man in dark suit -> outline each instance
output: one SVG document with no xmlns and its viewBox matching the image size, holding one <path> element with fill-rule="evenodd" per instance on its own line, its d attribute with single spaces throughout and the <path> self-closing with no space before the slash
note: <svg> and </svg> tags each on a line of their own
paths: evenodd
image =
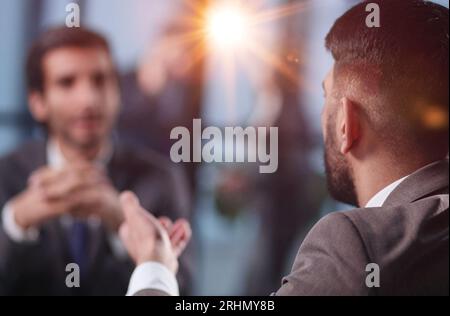
<svg viewBox="0 0 450 316">
<path fill-rule="evenodd" d="M 112 139 L 111 133 L 119 111 L 119 92 L 117 76 L 106 40 L 97 34 L 82 28 L 71 29 L 63 27 L 49 30 L 38 39 L 31 49 L 27 64 L 27 74 L 30 110 L 36 120 L 46 128 L 48 140 L 31 142 L 0 160 L 0 295 L 125 295 L 133 266 L 116 232 L 124 219 L 119 200 L 119 191 L 132 190 L 139 196 L 143 204 L 165 223 L 171 218 L 188 217 L 190 204 L 183 177 L 172 169 L 166 160 L 151 152 L 132 148 Z M 72 270 L 66 268 L 69 263 L 77 263 L 80 274 L 80 287 L 74 287 L 65 281 Z M 189 286 L 188 256 L 183 259 L 180 282 Z M 75 281 L 75 275 L 71 275 L 68 281 Z"/>
<path fill-rule="evenodd" d="M 333 55 L 336 63 L 324 82 L 326 99 L 322 119 L 326 147 L 325 162 L 330 193 L 338 200 L 360 206 L 352 211 L 334 213 L 319 221 L 304 240 L 294 264 L 291 274 L 284 279 L 276 295 L 449 295 L 449 128 L 448 124 L 449 96 L 448 88 L 449 72 L 449 20 L 448 9 L 433 3 L 421 0 L 372 0 L 357 5 L 338 19 L 326 39 L 326 45 Z M 121 229 L 121 236 L 138 266 L 130 282 L 129 295 L 159 295 L 176 294 L 176 257 L 188 239 L 188 233 L 183 242 L 171 243 L 165 229 L 139 205 L 138 199 L 132 193 L 126 193 L 121 197 L 126 220 Z M 380 9 L 381 27 L 369 27 L 366 8 L 369 3 L 377 3 Z M 158 275 L 151 274 L 146 265 L 151 262 L 160 264 L 167 268 Z M 155 279 L 167 286 L 159 286 Z"/>
</svg>

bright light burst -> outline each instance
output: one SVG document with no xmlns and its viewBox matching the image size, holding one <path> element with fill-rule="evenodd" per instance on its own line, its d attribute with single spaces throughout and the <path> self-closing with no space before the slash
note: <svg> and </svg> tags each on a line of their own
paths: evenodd
<svg viewBox="0 0 450 316">
<path fill-rule="evenodd" d="M 208 41 L 212 44 L 213 48 L 216 48 L 220 50 L 234 50 L 244 45 L 249 38 L 250 34 L 250 18 L 249 16 L 242 7 L 235 4 L 221 4 L 213 7 L 207 11 L 206 32 Z"/>
<path fill-rule="evenodd" d="M 301 12 L 309 6 L 310 1 L 294 2 L 290 4 L 277 6 L 273 6 L 267 9 L 263 9 L 259 6 L 251 5 L 262 1 L 236 0 L 211 0 L 207 1 L 191 0 L 182 0 L 193 13 L 192 16 L 184 18 L 193 26 L 192 30 L 180 37 L 180 41 L 192 43 L 195 56 L 194 60 L 199 61 L 212 51 L 210 49 L 223 49 L 227 51 L 232 51 L 238 48 L 249 51 L 258 51 L 254 57 L 258 59 L 264 59 L 263 62 L 267 63 L 269 59 L 278 59 L 272 61 L 270 66 L 276 67 L 286 59 L 281 56 L 276 57 L 276 52 L 271 50 L 258 40 L 263 35 L 264 25 L 278 21 L 285 17 L 292 16 Z M 206 1 L 212 5 L 205 5 Z M 260 57 L 265 55 L 265 59 Z"/>
<path fill-rule="evenodd" d="M 193 27 L 192 31 L 180 37 L 180 41 L 192 43 L 192 64 L 202 61 L 206 56 L 214 56 L 220 60 L 224 70 L 227 94 L 230 99 L 234 98 L 237 71 L 242 68 L 253 81 L 261 74 L 261 65 L 282 75 L 295 84 L 299 82 L 299 68 L 292 64 L 292 59 L 297 64 L 303 62 L 297 58 L 287 58 L 287 52 L 280 52 L 279 47 L 274 47 L 265 42 L 267 28 L 264 26 L 270 26 L 269 23 L 275 23 L 286 17 L 295 15 L 306 9 L 310 5 L 310 1 L 296 1 L 287 5 L 274 6 L 264 9 L 259 5 L 254 5 L 262 1 L 236 0 L 213 0 L 206 1 L 192 0 L 183 0 L 195 15 L 186 18 Z M 208 1 L 211 5 L 204 5 Z"/>
</svg>

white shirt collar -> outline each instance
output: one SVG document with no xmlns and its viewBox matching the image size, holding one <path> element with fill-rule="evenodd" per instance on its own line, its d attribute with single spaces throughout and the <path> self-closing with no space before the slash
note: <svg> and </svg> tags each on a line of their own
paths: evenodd
<svg viewBox="0 0 450 316">
<path fill-rule="evenodd" d="M 48 166 L 52 168 L 59 169 L 63 168 L 66 163 L 66 160 L 57 142 L 53 140 L 49 140 L 47 143 L 47 162 Z M 97 163 L 103 166 L 107 164 L 110 160 L 112 156 L 112 151 L 113 153 L 112 146 L 107 145 L 105 151 L 104 149 L 96 160 L 96 164 Z"/>
<path fill-rule="evenodd" d="M 382 207 L 385 202 L 389 196 L 403 181 L 409 177 L 410 176 L 406 176 L 406 177 L 400 179 L 394 182 L 383 189 L 373 196 L 366 205 L 366 208 Z"/>
<path fill-rule="evenodd" d="M 49 140 L 47 144 L 47 163 L 49 167 L 56 169 L 62 169 L 65 164 L 65 159 L 57 143 L 53 141 Z"/>
</svg>

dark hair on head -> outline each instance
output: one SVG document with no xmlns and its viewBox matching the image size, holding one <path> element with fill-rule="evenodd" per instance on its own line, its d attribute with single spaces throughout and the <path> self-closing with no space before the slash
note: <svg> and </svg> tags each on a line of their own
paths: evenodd
<svg viewBox="0 0 450 316">
<path fill-rule="evenodd" d="M 27 58 L 26 67 L 26 75 L 27 87 L 29 92 L 44 92 L 44 88 L 45 76 L 43 68 L 43 60 L 46 54 L 56 49 L 67 47 L 94 48 L 98 48 L 103 50 L 110 54 L 110 49 L 108 43 L 104 37 L 99 34 L 84 28 L 70 28 L 63 26 L 50 29 L 45 32 L 35 41 L 31 47 Z"/>
<path fill-rule="evenodd" d="M 438 4 L 422 0 L 373 0 L 362 2 L 351 9 L 337 20 L 326 38 L 326 46 L 335 59 L 335 82 L 348 80 L 364 87 L 360 90 L 362 103 L 366 102 L 369 119 L 373 117 L 374 128 L 391 143 L 394 150 L 409 147 L 417 151 L 426 150 L 436 157 L 448 152 L 449 66 L 449 16 L 448 9 Z M 379 4 L 380 12 L 381 26 L 369 28 L 366 24 L 366 19 L 370 13 L 365 10 L 369 3 Z"/>
</svg>

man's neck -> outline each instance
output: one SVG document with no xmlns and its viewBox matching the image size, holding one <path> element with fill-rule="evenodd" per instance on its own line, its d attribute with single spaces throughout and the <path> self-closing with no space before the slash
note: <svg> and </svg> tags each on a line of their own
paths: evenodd
<svg viewBox="0 0 450 316">
<path fill-rule="evenodd" d="M 81 146 L 77 146 L 71 143 L 67 142 L 60 138 L 54 137 L 50 140 L 55 143 L 58 147 L 66 162 L 72 162 L 80 162 L 79 161 L 92 162 L 99 158 L 102 152 L 109 146 L 107 141 L 101 142 L 97 144 L 90 146 L 83 147 Z"/>
</svg>

